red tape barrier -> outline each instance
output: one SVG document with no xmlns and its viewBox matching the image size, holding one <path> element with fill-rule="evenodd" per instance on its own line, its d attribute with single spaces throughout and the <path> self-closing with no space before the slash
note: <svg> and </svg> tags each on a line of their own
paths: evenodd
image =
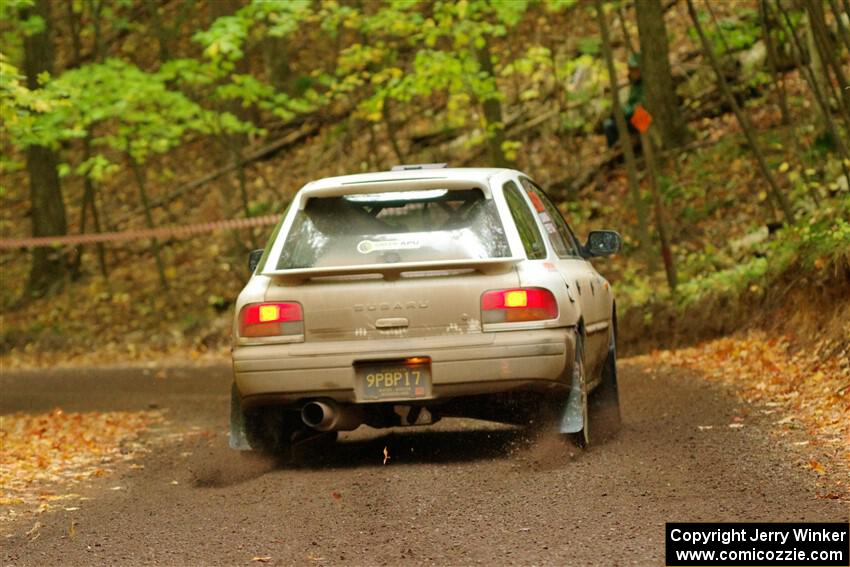
<svg viewBox="0 0 850 567">
<path fill-rule="evenodd" d="M 152 238 L 187 237 L 199 234 L 229 229 L 237 229 L 272 225 L 277 223 L 280 219 L 280 215 L 267 215 L 257 217 L 234 219 L 179 226 L 162 227 L 151 229 L 142 229 L 119 232 L 91 233 L 75 235 L 35 237 L 16 239 L 0 240 L 0 249 L 9 249 L 63 246 L 104 242 L 111 242 Z"/>
</svg>

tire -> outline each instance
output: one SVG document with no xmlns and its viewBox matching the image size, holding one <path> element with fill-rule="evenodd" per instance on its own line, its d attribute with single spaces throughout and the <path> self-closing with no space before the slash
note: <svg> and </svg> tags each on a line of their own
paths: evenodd
<svg viewBox="0 0 850 567">
<path fill-rule="evenodd" d="M 580 431 L 570 434 L 573 441 L 579 448 L 585 449 L 589 447 L 591 442 L 590 429 L 590 416 L 588 400 L 587 381 L 586 368 L 584 362 L 583 334 L 577 333 L 576 339 L 575 358 L 573 366 L 573 374 L 572 379 L 580 384 L 581 392 L 582 427 Z"/>
<path fill-rule="evenodd" d="M 620 427 L 621 421 L 616 364 L 616 326 L 610 334 L 608 352 L 602 370 L 601 384 L 590 394 L 589 407 L 594 425 L 594 430 L 598 432 L 600 438 L 613 436 Z"/>
<path fill-rule="evenodd" d="M 288 412 L 278 408 L 268 407 L 247 411 L 244 416 L 245 424 L 245 432 L 248 443 L 252 450 L 265 453 L 284 456 L 289 456 L 291 452 L 293 441 L 304 428 L 296 421 L 297 415 L 293 412 Z"/>
</svg>

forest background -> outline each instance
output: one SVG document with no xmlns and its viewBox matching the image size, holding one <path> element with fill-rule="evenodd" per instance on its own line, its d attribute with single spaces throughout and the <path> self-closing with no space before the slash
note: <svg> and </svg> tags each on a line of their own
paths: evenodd
<svg viewBox="0 0 850 567">
<path fill-rule="evenodd" d="M 28 248 L 14 245 L 17 238 L 120 232 L 280 214 L 301 184 L 325 176 L 386 169 L 398 163 L 446 162 L 453 166 L 509 166 L 525 170 L 547 189 L 581 235 L 594 228 L 617 228 L 625 238 L 623 254 L 598 266 L 616 288 L 623 346 L 632 353 L 760 327 L 826 360 L 850 356 L 850 221 L 850 26 L 848 0 L 416 1 L 254 0 L 7 0 L 0 5 L 0 116 L 2 123 L 0 249 L 0 358 L 6 366 L 224 357 L 229 346 L 231 305 L 247 278 L 247 251 L 263 246 L 272 227 L 230 228 L 190 235 L 167 231 L 154 238 Z M 627 60 L 639 53 L 646 107 L 654 119 L 645 141 L 606 148 L 601 123 L 613 114 L 622 129 L 626 118 L 617 112 L 628 93 Z"/>
</svg>

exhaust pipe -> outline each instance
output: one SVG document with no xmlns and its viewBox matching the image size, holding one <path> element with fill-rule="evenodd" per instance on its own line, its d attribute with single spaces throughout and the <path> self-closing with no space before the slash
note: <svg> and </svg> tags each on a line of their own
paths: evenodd
<svg viewBox="0 0 850 567">
<path fill-rule="evenodd" d="M 301 417 L 303 422 L 310 427 L 318 431 L 348 431 L 353 430 L 363 423 L 363 409 L 353 405 L 341 406 L 330 400 L 325 401 L 311 401 L 304 405 L 301 411 Z"/>
</svg>

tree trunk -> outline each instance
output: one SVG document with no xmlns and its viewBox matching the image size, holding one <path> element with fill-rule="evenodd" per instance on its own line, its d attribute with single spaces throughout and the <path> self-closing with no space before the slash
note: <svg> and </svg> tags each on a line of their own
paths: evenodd
<svg viewBox="0 0 850 567">
<path fill-rule="evenodd" d="M 806 167 L 804 159 L 805 154 L 801 145 L 797 130 L 790 113 L 787 92 L 783 75 L 779 72 L 778 56 L 771 31 L 770 12 L 767 0 L 759 0 L 759 15 L 766 49 L 768 65 L 777 94 L 782 124 L 788 130 L 787 134 L 791 139 L 794 150 L 794 154 L 799 160 L 805 171 Z M 820 199 L 814 187 L 810 187 L 810 194 L 813 199 L 815 206 L 819 206 Z"/>
<path fill-rule="evenodd" d="M 171 55 L 169 46 L 170 38 L 170 31 L 164 24 L 159 12 L 159 6 L 160 2 L 157 0 L 147 0 L 146 5 L 153 27 L 154 34 L 157 39 L 159 50 L 159 58 L 160 62 L 165 62 L 171 59 Z"/>
<path fill-rule="evenodd" d="M 91 17 L 92 23 L 94 42 L 93 52 L 96 60 L 100 61 L 104 59 L 105 53 L 105 46 L 103 40 L 100 19 L 103 7 L 103 0 L 87 0 L 87 3 Z"/>
<path fill-rule="evenodd" d="M 779 73 L 778 56 L 771 32 L 771 26 L 769 20 L 769 8 L 766 0 L 759 0 L 759 8 L 760 22 L 766 48 L 767 58 L 768 65 L 772 76 L 778 97 L 780 111 L 783 125 L 792 129 L 792 135 L 798 155 L 802 156 L 802 149 L 799 145 L 799 140 L 796 134 L 796 129 L 791 118 L 788 104 L 787 93 L 783 76 Z"/>
<path fill-rule="evenodd" d="M 96 234 L 102 232 L 99 213 L 96 201 L 96 188 L 93 181 L 90 176 L 86 174 L 83 181 L 84 185 L 84 192 L 81 210 L 79 234 L 84 234 L 86 230 L 88 210 L 91 209 L 93 223 Z M 96 245 L 100 270 L 104 279 L 108 281 L 108 273 L 104 243 L 99 241 Z M 79 244 L 76 248 L 76 252 L 75 261 L 72 269 L 73 277 L 78 277 L 84 246 L 83 244 Z M 86 161 L 91 158 L 91 131 L 84 140 L 83 160 Z"/>
<path fill-rule="evenodd" d="M 128 150 L 128 159 L 135 178 L 144 210 L 147 228 L 151 229 L 155 228 L 145 182 L 144 175 L 138 162 L 130 155 Z M 169 287 L 165 273 L 164 265 L 160 253 L 160 247 L 157 237 L 151 237 L 151 250 L 154 256 L 162 289 L 167 291 Z"/>
<path fill-rule="evenodd" d="M 639 36 L 642 55 L 641 64 L 642 82 L 646 91 L 646 102 L 660 133 L 663 145 L 667 149 L 678 147 L 687 143 L 689 136 L 686 123 L 676 95 L 669 59 L 668 37 L 664 20 L 664 15 L 660 0 L 637 0 L 635 8 L 637 17 Z"/>
<path fill-rule="evenodd" d="M 762 174 L 770 189 L 770 193 L 783 213 L 788 224 L 794 224 L 794 215 L 790 204 L 781 190 L 767 165 L 766 160 L 757 141 L 751 124 L 739 106 L 723 74 L 721 66 L 714 53 L 704 33 L 692 0 L 686 0 L 689 13 L 702 45 L 704 53 L 707 57 L 717 77 L 720 88 L 729 103 L 746 138 L 761 170 Z"/>
<path fill-rule="evenodd" d="M 80 65 L 82 48 L 81 41 L 81 27 L 80 16 L 75 12 L 74 0 L 66 0 L 66 5 L 68 20 L 68 24 L 71 36 L 73 57 L 69 65 L 70 68 L 74 68 Z"/>
<path fill-rule="evenodd" d="M 96 200 L 96 188 L 90 176 L 87 173 L 84 177 L 84 191 L 80 219 L 80 234 L 85 233 L 87 222 L 87 216 L 89 208 L 91 209 L 95 232 L 99 234 L 102 230 Z M 81 25 L 79 17 L 75 10 L 74 0 L 67 0 L 67 5 L 69 24 L 72 37 L 72 49 L 73 57 L 70 67 L 78 67 L 82 61 Z M 106 261 L 105 247 L 103 242 L 98 242 L 96 246 L 101 274 L 108 282 L 108 271 Z M 78 277 L 84 248 L 84 244 L 79 244 L 76 248 L 73 266 L 71 267 L 72 277 Z M 94 126 L 91 126 L 83 142 L 83 161 L 88 161 L 91 157 L 91 144 Z M 96 62 L 101 62 L 97 53 Z M 95 27 L 100 24 L 98 22 L 94 22 Z"/>
<path fill-rule="evenodd" d="M 842 17 L 842 13 L 840 8 L 837 3 L 837 0 L 828 0 L 835 19 L 840 34 L 846 48 L 850 53 L 850 33 L 844 20 Z M 847 13 L 848 17 L 850 17 L 850 12 Z"/>
<path fill-rule="evenodd" d="M 650 271 L 654 271 L 655 261 L 649 247 L 650 242 L 648 233 L 646 208 L 641 195 L 632 141 L 619 99 L 619 89 L 610 41 L 608 27 L 603 8 L 602 0 L 595 0 L 597 17 L 602 39 L 602 49 L 606 61 L 609 77 L 614 115 L 619 135 L 619 142 L 622 146 L 626 162 L 629 188 L 637 216 L 638 227 L 637 232 L 638 247 L 644 250 L 647 258 Z"/>
<path fill-rule="evenodd" d="M 487 132 L 487 142 L 491 160 L 493 166 L 511 168 L 516 167 L 504 154 L 503 145 L 505 140 L 504 124 L 500 100 L 493 95 L 482 102 Z M 476 50 L 477 60 L 482 71 L 495 81 L 495 75 L 489 45 L 486 41 L 483 46 Z"/>
<path fill-rule="evenodd" d="M 235 167 L 243 212 L 246 218 L 251 217 L 250 204 L 250 199 L 248 193 L 248 187 L 244 156 L 238 146 L 232 145 L 230 149 L 232 153 L 232 157 Z M 254 249 L 259 247 L 256 238 L 255 232 L 253 228 L 248 229 L 250 243 Z"/>
<path fill-rule="evenodd" d="M 662 202 L 658 185 L 658 178 L 652 139 L 647 133 L 641 133 L 640 137 L 643 150 L 653 203 L 656 228 L 659 238 L 662 258 L 668 283 L 671 293 L 675 293 L 677 285 L 677 273 L 667 225 L 666 213 Z"/>
<path fill-rule="evenodd" d="M 838 83 L 840 95 L 836 95 L 839 108 L 842 112 L 846 122 L 850 127 L 850 86 L 840 63 L 833 54 L 835 50 L 829 35 L 824 17 L 823 6 L 819 1 L 807 0 L 806 5 L 808 10 L 810 22 L 820 53 L 821 60 L 825 66 L 824 70 L 826 81 L 832 84 L 827 69 L 831 68 Z"/>
<path fill-rule="evenodd" d="M 57 168 L 59 161 L 57 152 L 45 146 L 29 146 L 27 150 L 27 168 L 29 176 L 33 236 L 63 235 L 67 233 L 66 212 Z M 43 19 L 44 27 L 41 32 L 24 37 L 24 66 L 28 88 L 39 88 L 38 75 L 44 72 L 53 73 L 54 54 L 51 31 L 50 0 L 38 0 L 32 8 L 21 12 L 22 20 L 37 15 Z M 33 251 L 33 259 L 26 294 L 37 297 L 42 296 L 63 280 L 66 270 L 65 256 L 61 248 L 36 247 Z"/>
<path fill-rule="evenodd" d="M 390 107 L 390 99 L 386 98 L 383 102 L 382 113 L 385 127 L 387 131 L 387 136 L 393 150 L 400 165 L 406 163 L 406 157 L 399 144 L 396 133 L 397 131 L 397 125 L 393 120 L 392 113 Z"/>
<path fill-rule="evenodd" d="M 285 92 L 291 73 L 289 62 L 289 56 L 286 39 L 275 37 L 268 37 L 263 42 L 263 57 L 264 65 L 268 82 L 279 92 Z"/>
<path fill-rule="evenodd" d="M 619 4 L 617 7 L 617 14 L 619 22 L 621 26 L 622 33 L 625 46 L 630 55 L 634 54 L 637 51 L 634 46 L 631 35 L 628 28 L 626 14 L 623 5 Z"/>
<path fill-rule="evenodd" d="M 789 33 L 795 47 L 792 51 L 796 66 L 802 70 L 802 74 L 809 86 L 821 111 L 824 122 L 839 151 L 841 164 L 846 178 L 850 183 L 850 171 L 845 163 L 850 157 L 850 153 L 839 132 L 831 113 L 827 96 L 822 89 L 816 72 L 810 65 L 803 62 L 804 49 L 800 38 L 795 27 L 781 1 L 777 0 L 776 5 L 783 18 L 786 25 L 783 31 Z"/>
</svg>

